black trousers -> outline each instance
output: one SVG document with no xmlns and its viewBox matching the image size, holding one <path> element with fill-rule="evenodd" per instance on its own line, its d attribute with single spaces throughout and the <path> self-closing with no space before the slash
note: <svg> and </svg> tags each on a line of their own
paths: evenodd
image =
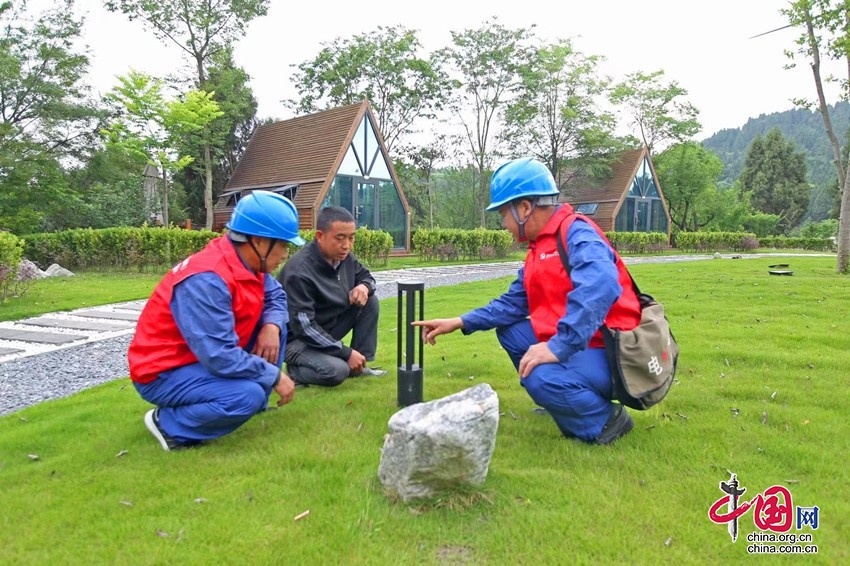
<svg viewBox="0 0 850 566">
<path fill-rule="evenodd" d="M 289 376 L 297 383 L 306 385 L 337 386 L 350 376 L 348 361 L 313 348 L 298 339 L 287 342 L 284 358 Z M 373 294 L 364 307 L 351 306 L 339 317 L 334 327 L 325 329 L 334 339 L 341 340 L 350 332 L 352 333 L 350 347 L 364 355 L 367 361 L 373 361 L 377 347 L 377 326 L 379 314 L 379 301 Z"/>
</svg>

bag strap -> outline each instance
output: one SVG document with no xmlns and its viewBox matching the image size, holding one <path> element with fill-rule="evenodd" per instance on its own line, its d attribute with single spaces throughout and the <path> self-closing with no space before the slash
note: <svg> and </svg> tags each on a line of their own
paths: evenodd
<svg viewBox="0 0 850 566">
<path fill-rule="evenodd" d="M 556 240 L 558 252 L 563 265 L 568 275 L 570 274 L 571 270 L 568 260 L 568 256 L 564 242 L 566 238 L 562 228 L 564 222 L 572 217 L 581 218 L 576 212 L 565 217 L 558 229 L 558 232 Z M 633 288 L 637 296 L 640 296 L 640 291 L 636 283 L 631 274 L 627 269 Z"/>
</svg>

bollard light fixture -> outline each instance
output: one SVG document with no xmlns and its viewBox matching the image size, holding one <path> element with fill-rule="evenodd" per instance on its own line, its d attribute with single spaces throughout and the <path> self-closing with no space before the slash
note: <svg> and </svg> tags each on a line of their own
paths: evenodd
<svg viewBox="0 0 850 566">
<path fill-rule="evenodd" d="M 397 282 L 398 288 L 397 347 L 398 394 L 397 398 L 398 406 L 405 407 L 423 401 L 423 343 L 421 329 L 410 324 L 415 321 L 424 319 L 424 281 L 402 280 Z M 418 319 L 417 316 L 417 302 L 418 304 Z"/>
</svg>

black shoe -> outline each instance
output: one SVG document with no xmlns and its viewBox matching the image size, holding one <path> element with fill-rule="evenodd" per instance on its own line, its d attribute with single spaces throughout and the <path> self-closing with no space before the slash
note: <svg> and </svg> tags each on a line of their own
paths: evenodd
<svg viewBox="0 0 850 566">
<path fill-rule="evenodd" d="M 159 408 L 149 410 L 144 417 L 144 423 L 153 436 L 158 440 L 164 450 L 169 451 L 184 449 L 199 445 L 201 442 L 185 443 L 181 443 L 177 441 L 169 435 L 160 427 L 158 414 Z"/>
<path fill-rule="evenodd" d="M 612 413 L 602 430 L 595 440 L 596 444 L 605 445 L 612 443 L 632 430 L 634 423 L 630 415 L 623 405 L 615 403 Z"/>
</svg>

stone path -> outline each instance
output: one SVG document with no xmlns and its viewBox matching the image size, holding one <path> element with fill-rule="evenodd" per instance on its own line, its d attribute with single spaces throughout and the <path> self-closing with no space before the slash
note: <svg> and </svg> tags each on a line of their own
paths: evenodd
<svg viewBox="0 0 850 566">
<path fill-rule="evenodd" d="M 53 313 L 16 321 L 0 322 L 0 363 L 26 357 L 134 333 L 135 325 L 146 300 L 127 302 Z M 445 266 L 379 271 L 373 273 L 378 285 L 377 295 L 381 299 L 397 296 L 396 282 L 400 280 L 418 280 L 424 282 L 426 288 L 515 275 L 522 262 L 516 262 Z M 685 256 L 648 256 L 623 258 L 626 264 L 679 262 L 713 259 L 712 255 L 689 255 Z M 829 256 L 833 254 L 746 254 L 743 258 L 754 259 L 787 255 Z M 731 258 L 730 253 L 723 258 Z"/>
<path fill-rule="evenodd" d="M 141 300 L 70 311 L 58 312 L 15 321 L 0 322 L 0 363 L 11 360 L 116 337 L 134 332 L 135 324 L 146 301 Z"/>
</svg>

